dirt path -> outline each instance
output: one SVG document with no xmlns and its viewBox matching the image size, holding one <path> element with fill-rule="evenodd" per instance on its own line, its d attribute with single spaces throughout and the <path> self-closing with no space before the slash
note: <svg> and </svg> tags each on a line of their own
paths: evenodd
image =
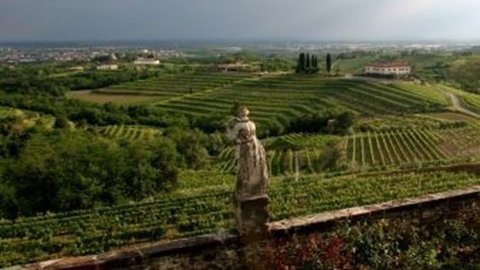
<svg viewBox="0 0 480 270">
<path fill-rule="evenodd" d="M 478 114 L 464 107 L 461 102 L 459 98 L 455 94 L 451 93 L 446 93 L 450 98 L 452 102 L 454 109 L 458 111 L 476 118 L 480 118 L 480 114 Z"/>
</svg>

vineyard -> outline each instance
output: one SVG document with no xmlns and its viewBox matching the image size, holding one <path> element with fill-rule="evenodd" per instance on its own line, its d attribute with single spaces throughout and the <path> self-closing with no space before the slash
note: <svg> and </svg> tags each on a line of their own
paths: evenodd
<svg viewBox="0 0 480 270">
<path fill-rule="evenodd" d="M 480 155 L 480 140 L 475 121 L 445 112 L 449 106 L 449 98 L 436 88 L 401 82 L 382 83 L 359 80 L 334 79 L 317 76 L 277 75 L 258 75 L 243 73 L 190 73 L 186 74 L 162 74 L 157 77 L 123 84 L 89 92 L 93 95 L 114 96 L 123 99 L 130 97 L 146 97 L 158 110 L 177 115 L 186 115 L 204 117 L 229 117 L 233 102 L 239 102 L 248 106 L 259 132 L 273 126 L 283 131 L 294 121 L 308 114 L 326 115 L 348 111 L 354 112 L 360 119 L 345 136 L 303 133 L 292 133 L 277 137 L 269 137 L 261 141 L 267 150 L 267 162 L 271 181 L 268 194 L 271 199 L 270 210 L 273 221 L 326 211 L 446 191 L 480 184 L 480 175 L 465 172 L 455 173 L 442 170 L 431 165 L 477 162 Z M 199 171 L 181 169 L 176 189 L 168 193 L 160 193 L 141 202 L 110 206 L 100 206 L 90 209 L 20 218 L 14 221 L 0 220 L 0 267 L 66 256 L 94 254 L 129 245 L 161 240 L 169 240 L 233 229 L 235 225 L 232 210 L 232 195 L 235 179 L 235 147 L 227 146 L 216 156 L 210 157 L 214 164 Z M 162 129 L 145 126 L 112 125 L 88 128 L 96 134 L 112 140 L 133 141 L 150 141 L 162 135 Z M 0 108 L 0 118 L 11 115 L 32 113 L 14 109 Z M 429 173 L 411 170 L 422 166 L 431 166 Z M 46 119 L 54 122 L 54 117 L 44 117 L 37 113 L 32 119 Z"/>
<path fill-rule="evenodd" d="M 133 96 L 138 95 L 157 97 L 161 97 L 163 101 L 173 98 L 192 94 L 219 87 L 225 87 L 248 78 L 252 77 L 252 75 L 245 73 L 230 73 L 226 74 L 222 73 L 196 73 L 194 74 L 178 74 L 174 75 L 164 74 L 154 78 L 127 83 L 93 91 L 93 93 L 115 95 L 129 95 Z"/>
<path fill-rule="evenodd" d="M 240 102 L 246 104 L 252 112 L 252 118 L 258 122 L 260 126 L 267 123 L 271 125 L 275 124 L 280 128 L 284 127 L 291 119 L 307 114 L 350 110 L 366 116 L 371 116 L 381 114 L 400 114 L 414 112 L 442 111 L 448 104 L 446 97 L 432 88 L 401 83 L 387 85 L 383 84 L 350 80 L 328 80 L 322 77 L 310 76 L 301 77 L 290 75 L 263 77 L 258 80 L 245 80 L 232 86 L 217 89 L 213 91 L 203 92 L 196 95 L 190 95 L 158 104 L 160 108 L 170 112 L 204 116 L 223 114 L 228 114 L 233 102 Z"/>
<path fill-rule="evenodd" d="M 157 136 L 161 134 L 161 130 L 160 129 L 138 126 L 132 126 L 116 125 L 112 125 L 114 126 L 109 126 L 97 128 L 97 131 L 102 135 L 106 137 L 111 139 L 124 140 L 134 141 L 139 140 L 153 140 Z"/>
<path fill-rule="evenodd" d="M 291 134 L 262 141 L 267 148 L 267 162 L 269 170 L 269 174 L 274 176 L 308 174 L 335 171 L 345 171 L 349 168 L 358 169 L 365 169 L 412 168 L 420 166 L 430 166 L 463 162 L 475 162 L 480 156 L 480 139 L 477 135 L 479 131 L 477 127 L 470 125 L 449 126 L 443 127 L 421 127 L 397 129 L 382 129 L 369 131 L 345 137 L 311 134 Z M 223 150 L 218 157 L 218 172 L 234 174 L 236 169 L 235 150 L 232 146 Z"/>
<path fill-rule="evenodd" d="M 19 219 L 14 222 L 0 220 L 0 266 L 5 266 L 64 256 L 99 253 L 117 247 L 148 241 L 177 238 L 214 232 L 224 229 L 232 229 L 234 225 L 231 209 L 231 190 L 233 186 L 233 176 L 223 175 L 213 176 L 209 174 L 212 179 L 197 177 L 185 186 L 195 186 L 191 189 L 181 189 L 177 193 L 147 202 L 40 216 Z M 349 176 L 327 179 L 314 175 L 295 180 L 289 177 L 273 178 L 270 190 L 271 203 L 270 207 L 273 220 L 337 209 L 439 192 L 480 184 L 480 176 L 464 173 L 432 172 L 430 173 L 403 173 L 394 175 L 362 177 Z M 204 181 L 212 184 L 205 187 Z"/>
<path fill-rule="evenodd" d="M 278 176 L 281 175 L 293 175 L 301 173 L 309 174 L 322 172 L 335 166 L 340 156 L 339 149 L 339 145 L 342 141 L 341 137 L 333 136 L 306 134 L 298 133 L 300 134 L 291 134 L 271 139 L 267 139 L 263 141 L 267 150 L 267 162 L 270 175 Z M 223 150 L 218 157 L 218 163 L 219 171 L 223 173 L 234 173 L 236 168 L 235 153 L 235 148 L 230 147 Z"/>
<path fill-rule="evenodd" d="M 404 166 L 427 163 L 439 164 L 443 162 L 464 161 L 473 161 L 480 156 L 480 140 L 477 128 L 468 126 L 460 128 L 428 129 L 429 128 L 400 129 L 388 131 L 380 131 L 368 132 L 354 135 L 347 138 L 346 149 L 348 160 L 354 165 L 365 167 L 376 166 L 384 167 L 389 166 Z"/>
</svg>

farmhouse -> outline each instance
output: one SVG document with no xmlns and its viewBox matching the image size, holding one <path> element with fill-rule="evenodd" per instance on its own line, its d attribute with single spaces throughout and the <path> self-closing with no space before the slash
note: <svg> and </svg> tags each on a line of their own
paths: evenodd
<svg viewBox="0 0 480 270">
<path fill-rule="evenodd" d="M 379 62 L 381 63 L 377 63 L 366 65 L 365 68 L 365 73 L 367 74 L 388 75 L 406 75 L 410 74 L 411 70 L 411 68 L 407 63 L 399 62 Z"/>
<path fill-rule="evenodd" d="M 243 62 L 234 62 L 236 63 L 218 64 L 217 65 L 217 70 L 225 72 L 236 72 L 243 71 L 247 70 L 250 65 L 242 63 Z"/>
<path fill-rule="evenodd" d="M 147 58 L 139 57 L 141 58 L 137 58 L 134 62 L 134 65 L 159 65 L 160 63 L 160 61 L 153 58 Z"/>
<path fill-rule="evenodd" d="M 108 63 L 110 64 L 103 64 L 96 67 L 97 70 L 118 70 L 118 65 L 113 63 Z"/>
</svg>

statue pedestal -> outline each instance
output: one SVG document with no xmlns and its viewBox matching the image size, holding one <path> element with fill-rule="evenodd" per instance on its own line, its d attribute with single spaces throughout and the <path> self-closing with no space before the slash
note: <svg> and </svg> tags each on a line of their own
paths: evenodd
<svg viewBox="0 0 480 270">
<path fill-rule="evenodd" d="M 241 236 L 244 243 L 249 243 L 263 239 L 267 234 L 268 230 L 267 223 L 269 220 L 268 206 L 269 202 L 269 198 L 266 194 L 261 196 L 257 196 L 242 198 L 236 198 L 236 207 L 235 211 L 236 216 L 237 228 Z"/>
</svg>

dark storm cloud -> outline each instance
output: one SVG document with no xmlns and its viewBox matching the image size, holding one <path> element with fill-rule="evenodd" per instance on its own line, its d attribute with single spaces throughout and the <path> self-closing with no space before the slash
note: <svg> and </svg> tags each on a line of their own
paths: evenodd
<svg viewBox="0 0 480 270">
<path fill-rule="evenodd" d="M 446 0 L 292 0 L 0 0 L 0 40 L 73 40 L 140 39 L 286 39 L 330 40 L 335 39 L 405 39 L 428 38 L 476 39 L 480 37 L 480 22 L 475 13 L 480 7 L 478 1 L 462 0 L 452 1 Z"/>
</svg>

